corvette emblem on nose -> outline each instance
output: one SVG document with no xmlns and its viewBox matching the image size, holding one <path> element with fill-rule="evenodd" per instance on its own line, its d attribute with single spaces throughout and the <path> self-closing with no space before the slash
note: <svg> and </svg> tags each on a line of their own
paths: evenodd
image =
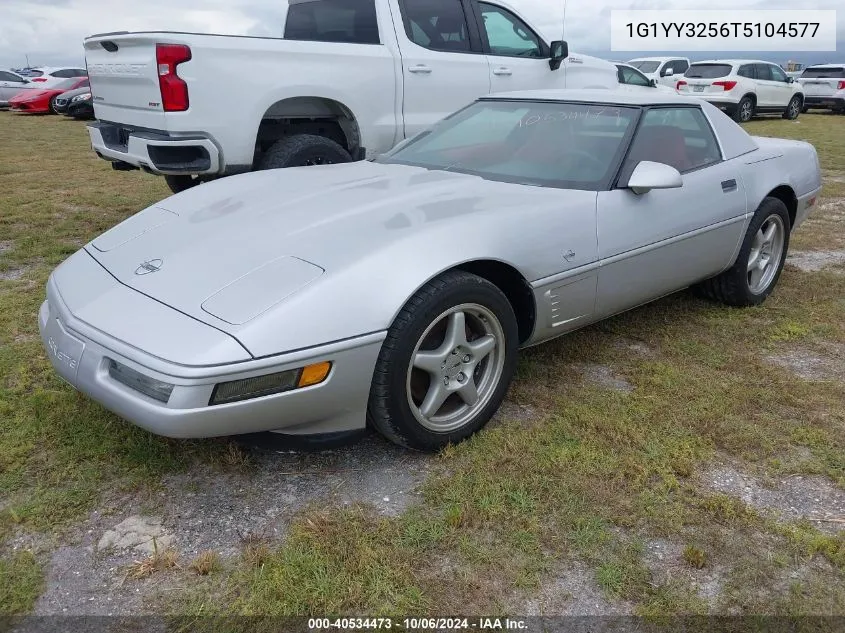
<svg viewBox="0 0 845 633">
<path fill-rule="evenodd" d="M 135 275 L 144 275 L 156 272 L 160 270 L 164 261 L 160 259 L 154 259 L 143 262 L 135 271 Z"/>
</svg>

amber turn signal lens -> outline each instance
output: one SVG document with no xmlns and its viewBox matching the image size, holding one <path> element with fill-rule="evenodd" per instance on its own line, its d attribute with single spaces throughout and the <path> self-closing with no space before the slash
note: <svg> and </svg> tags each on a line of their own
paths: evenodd
<svg viewBox="0 0 845 633">
<path fill-rule="evenodd" d="M 303 368 L 298 382 L 298 387 L 300 388 L 317 384 L 323 382 L 329 373 L 331 366 L 331 362 L 322 362 L 316 364 L 310 365 Z"/>
</svg>

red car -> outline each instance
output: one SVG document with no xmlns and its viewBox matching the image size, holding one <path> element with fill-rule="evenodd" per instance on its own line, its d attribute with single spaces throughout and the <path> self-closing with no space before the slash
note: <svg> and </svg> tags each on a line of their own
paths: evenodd
<svg viewBox="0 0 845 633">
<path fill-rule="evenodd" d="M 78 77 L 67 79 L 49 88 L 40 90 L 26 90 L 8 100 L 10 111 L 28 113 L 55 113 L 53 106 L 53 100 L 64 92 L 90 86 L 88 77 Z"/>
</svg>

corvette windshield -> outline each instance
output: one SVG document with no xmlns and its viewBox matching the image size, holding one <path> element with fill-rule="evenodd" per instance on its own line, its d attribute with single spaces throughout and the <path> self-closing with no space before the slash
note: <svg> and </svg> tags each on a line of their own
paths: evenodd
<svg viewBox="0 0 845 633">
<path fill-rule="evenodd" d="M 639 111 L 638 108 L 603 104 L 483 100 L 475 103 L 437 124 L 429 131 L 377 160 L 383 163 L 402 164 L 475 175 L 490 180 L 542 186 L 594 190 L 600 189 L 616 169 Z"/>
</svg>

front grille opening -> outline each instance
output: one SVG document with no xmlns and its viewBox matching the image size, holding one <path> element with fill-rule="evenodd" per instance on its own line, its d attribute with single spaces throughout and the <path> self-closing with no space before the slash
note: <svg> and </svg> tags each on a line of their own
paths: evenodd
<svg viewBox="0 0 845 633">
<path fill-rule="evenodd" d="M 147 376 L 111 359 L 108 359 L 108 366 L 109 376 L 114 380 L 133 390 L 143 394 L 153 399 L 166 404 L 168 402 L 173 389 L 174 385 L 162 382 Z"/>
</svg>

